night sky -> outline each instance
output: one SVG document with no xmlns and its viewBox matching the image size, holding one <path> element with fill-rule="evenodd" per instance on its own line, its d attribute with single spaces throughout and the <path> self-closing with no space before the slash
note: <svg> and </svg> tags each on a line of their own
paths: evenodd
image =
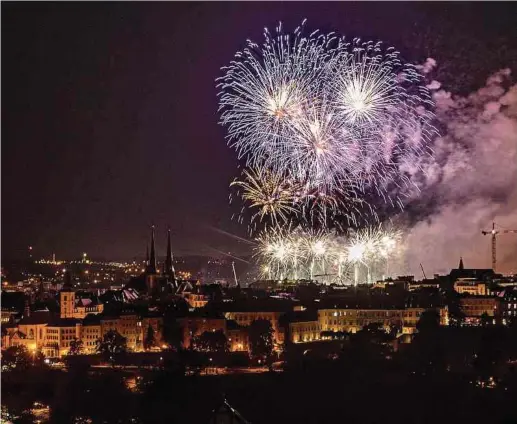
<svg viewBox="0 0 517 424">
<path fill-rule="evenodd" d="M 229 183 L 238 174 L 236 154 L 226 146 L 223 128 L 218 125 L 215 79 L 248 37 L 261 43 L 264 26 L 273 29 L 280 19 L 290 31 L 308 17 L 307 29 L 333 30 L 351 37 L 380 39 L 398 48 L 407 60 L 422 62 L 429 56 L 438 60 L 437 78 L 449 89 L 467 93 L 485 79 L 489 73 L 504 66 L 517 70 L 517 9 L 515 4 L 357 3 L 113 3 L 34 4 L 2 2 L 2 258 L 23 257 L 31 244 L 37 256 L 75 257 L 86 250 L 92 257 L 126 258 L 144 254 L 149 225 L 156 224 L 159 249 L 163 252 L 166 227 L 171 226 L 175 254 L 211 253 L 207 246 L 239 252 L 244 248 L 231 239 L 211 230 L 210 226 L 244 235 L 247 229 L 230 220 L 237 208 L 228 205 Z"/>
</svg>

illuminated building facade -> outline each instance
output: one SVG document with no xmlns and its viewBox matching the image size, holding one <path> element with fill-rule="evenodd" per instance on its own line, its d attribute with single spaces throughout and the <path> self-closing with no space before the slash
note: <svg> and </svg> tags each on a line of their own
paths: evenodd
<svg viewBox="0 0 517 424">
<path fill-rule="evenodd" d="M 321 339 L 321 326 L 319 321 L 300 321 L 298 322 L 293 322 L 289 323 L 289 341 L 295 343 L 309 342 L 313 341 L 317 341 Z"/>
<path fill-rule="evenodd" d="M 109 316 L 101 314 L 89 314 L 83 319 L 69 317 L 73 312 L 71 306 L 75 300 L 72 292 L 68 291 L 59 294 L 63 299 L 59 316 L 55 317 L 47 310 L 34 312 L 26 316 L 16 325 L 6 325 L 6 335 L 2 340 L 4 348 L 19 345 L 23 345 L 31 351 L 41 350 L 46 357 L 58 357 L 68 354 L 72 340 L 77 339 L 82 341 L 82 352 L 86 354 L 96 353 L 97 341 L 105 335 L 109 330 L 115 330 L 126 339 L 128 349 L 134 351 L 143 351 L 143 342 L 147 333 L 149 326 L 153 327 L 155 340 L 157 345 L 162 344 L 163 322 L 163 317 L 149 315 L 143 316 L 131 310 L 124 310 L 115 316 Z M 66 292 L 66 302 L 64 297 Z"/>
<path fill-rule="evenodd" d="M 517 288 L 509 288 L 502 292 L 500 297 L 501 301 L 501 313 L 503 318 L 507 321 L 513 321 L 517 320 Z"/>
<path fill-rule="evenodd" d="M 480 317 L 485 314 L 490 317 L 494 317 L 497 318 L 500 314 L 501 310 L 500 305 L 501 301 L 497 298 L 488 296 L 468 296 L 460 299 L 461 309 L 467 318 L 470 317 Z"/>
<path fill-rule="evenodd" d="M 190 346 L 192 338 L 200 335 L 205 332 L 213 332 L 221 330 L 226 334 L 226 320 L 222 317 L 213 317 L 191 314 L 190 315 L 180 320 L 180 325 L 183 332 L 183 347 L 188 349 Z"/>
<path fill-rule="evenodd" d="M 229 350 L 233 352 L 238 351 L 249 351 L 249 337 L 248 328 L 243 326 L 238 325 L 234 320 L 228 320 L 227 323 L 227 330 L 226 334 L 229 346 Z"/>
<path fill-rule="evenodd" d="M 471 278 L 461 278 L 454 283 L 454 289 L 457 293 L 470 295 L 471 296 L 485 296 L 490 293 L 488 293 L 487 286 L 484 282 L 480 282 L 475 279 Z"/>
<path fill-rule="evenodd" d="M 248 326 L 254 321 L 262 319 L 270 321 L 272 327 L 274 332 L 274 339 L 275 343 L 280 345 L 284 343 L 284 330 L 282 332 L 279 324 L 279 320 L 283 313 L 279 311 L 233 311 L 231 312 L 225 312 L 225 318 L 228 320 L 234 320 L 238 325 L 243 326 Z"/>
<path fill-rule="evenodd" d="M 12 322 L 14 318 L 18 313 L 19 312 L 15 309 L 11 309 L 2 307 L 1 312 L 1 324 L 3 325 Z"/>
<path fill-rule="evenodd" d="M 340 309 L 336 308 L 330 309 L 322 309 L 318 311 L 318 320 L 320 325 L 321 331 L 333 331 L 331 332 L 343 331 L 353 333 L 359 331 L 365 326 L 371 324 L 379 324 L 386 328 L 393 327 L 401 327 L 403 333 L 411 334 L 416 332 L 416 327 L 421 315 L 427 309 L 423 308 L 410 307 L 402 309 L 350 309 L 346 308 Z M 440 316 L 440 325 L 448 325 L 448 313 L 446 307 L 437 308 Z"/>
<path fill-rule="evenodd" d="M 45 332 L 45 340 L 43 345 L 41 348 L 45 356 L 52 357 L 59 357 L 67 354 L 70 349 L 70 343 L 76 339 L 81 339 L 82 336 L 80 323 L 76 320 L 72 318 L 67 318 L 63 319 L 59 318 L 58 319 L 52 320 L 46 325 Z"/>
<path fill-rule="evenodd" d="M 73 318 L 78 319 L 83 319 L 90 314 L 99 314 L 103 312 L 104 308 L 103 304 L 90 298 L 81 298 L 77 296 L 75 291 L 72 287 L 70 279 L 70 274 L 67 270 L 65 274 L 65 282 L 62 289 L 59 293 L 60 314 L 60 318 L 65 319 L 69 319 Z"/>
<path fill-rule="evenodd" d="M 191 308 L 201 308 L 205 306 L 208 303 L 209 299 L 205 294 L 201 293 L 188 293 L 185 297 L 186 300 Z"/>
</svg>

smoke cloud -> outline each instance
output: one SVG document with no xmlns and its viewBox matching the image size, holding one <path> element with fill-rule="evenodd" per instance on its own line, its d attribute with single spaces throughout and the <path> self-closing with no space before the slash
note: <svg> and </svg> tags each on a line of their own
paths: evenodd
<svg viewBox="0 0 517 424">
<path fill-rule="evenodd" d="M 407 237 L 405 271 L 421 276 L 420 262 L 428 275 L 435 273 L 445 274 L 457 266 L 461 255 L 467 268 L 491 268 L 491 246 L 490 237 L 481 235 L 481 230 L 491 229 L 492 220 L 499 224 L 499 229 L 517 229 L 517 84 L 512 85 L 510 69 L 502 69 L 489 77 L 483 87 L 465 97 L 456 96 L 442 89 L 439 82 L 433 81 L 427 86 L 434 91 L 433 95 L 436 105 L 437 127 L 442 135 L 434 141 L 432 158 L 420 165 L 425 173 L 413 176 L 420 191 L 410 203 L 417 206 L 432 203 L 431 214 L 412 225 Z M 497 271 L 503 273 L 517 273 L 517 234 L 510 233 L 497 236 Z M 430 72 L 436 63 L 431 58 L 421 67 L 424 73 Z"/>
</svg>

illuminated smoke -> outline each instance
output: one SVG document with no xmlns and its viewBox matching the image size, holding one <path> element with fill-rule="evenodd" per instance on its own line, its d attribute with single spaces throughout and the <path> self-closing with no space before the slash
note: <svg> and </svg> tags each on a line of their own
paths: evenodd
<svg viewBox="0 0 517 424">
<path fill-rule="evenodd" d="M 434 93 L 437 117 L 444 128 L 444 136 L 436 139 L 433 147 L 434 155 L 421 165 L 425 170 L 425 176 L 414 177 L 420 189 L 412 203 L 429 205 L 434 211 L 411 227 L 407 240 L 407 271 L 420 275 L 418 263 L 422 262 L 427 273 L 447 273 L 458 264 L 460 255 L 464 258 L 465 267 L 474 268 L 491 268 L 491 250 L 490 239 L 481 235 L 481 230 L 491 228 L 492 220 L 505 228 L 517 229 L 517 85 L 512 85 L 510 69 L 503 69 L 490 76 L 483 87 L 466 96 L 456 96 L 442 89 Z M 517 272 L 517 234 L 508 234 L 497 237 L 498 272 Z"/>
</svg>

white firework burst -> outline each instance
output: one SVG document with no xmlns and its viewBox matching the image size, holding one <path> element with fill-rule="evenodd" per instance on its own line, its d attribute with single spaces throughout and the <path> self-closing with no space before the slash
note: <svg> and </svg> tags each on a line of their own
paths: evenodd
<svg viewBox="0 0 517 424">
<path fill-rule="evenodd" d="M 367 201 L 372 194 L 394 207 L 403 207 L 403 200 L 420 157 L 430 154 L 429 145 L 436 132 L 434 127 L 431 96 L 415 66 L 403 62 L 395 49 L 383 47 L 382 43 L 362 42 L 358 39 L 349 42 L 332 34 L 313 33 L 303 37 L 303 24 L 291 35 L 284 33 L 280 24 L 274 35 L 265 30 L 265 42 L 260 46 L 248 40 L 247 45 L 224 70 L 225 74 L 218 81 L 221 124 L 227 128 L 227 141 L 255 172 L 259 169 L 262 177 L 236 183 L 249 194 L 242 197 L 254 208 L 258 208 L 261 220 L 270 214 L 274 223 L 278 217 L 285 221 L 292 214 L 327 224 L 332 217 L 343 215 L 354 222 L 366 209 L 375 218 L 375 210 Z M 270 184 L 278 184 L 277 190 Z"/>
<path fill-rule="evenodd" d="M 265 42 L 261 47 L 248 40 L 248 45 L 242 52 L 238 52 L 234 61 L 227 67 L 223 68 L 225 75 L 218 80 L 218 86 L 221 90 L 220 99 L 221 123 L 228 128 L 228 140 L 237 150 L 241 157 L 245 156 L 248 164 L 255 166 L 278 154 L 287 139 L 291 128 L 288 124 L 298 118 L 309 99 L 313 97 L 313 91 L 321 79 L 321 75 L 326 65 L 330 45 L 333 39 L 332 35 L 319 35 L 315 32 L 308 37 L 302 37 L 302 25 L 292 35 L 284 34 L 280 24 L 274 36 L 265 30 Z"/>
</svg>

